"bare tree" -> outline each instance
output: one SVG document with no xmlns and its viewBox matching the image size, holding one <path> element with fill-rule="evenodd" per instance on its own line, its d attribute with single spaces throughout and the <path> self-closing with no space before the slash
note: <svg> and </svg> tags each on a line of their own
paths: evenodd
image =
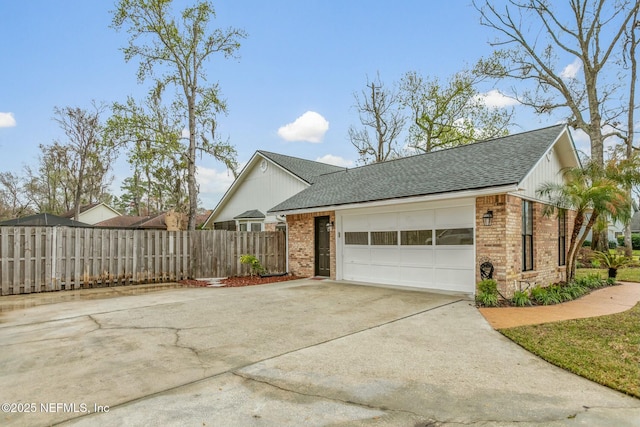
<svg viewBox="0 0 640 427">
<path fill-rule="evenodd" d="M 0 172 L 0 219 L 10 219 L 23 216 L 32 212 L 29 201 L 26 197 L 24 185 L 24 180 L 16 174 L 9 172 Z"/>
<path fill-rule="evenodd" d="M 539 114 L 562 113 L 571 127 L 584 131 L 590 137 L 592 161 L 602 166 L 604 161 L 604 142 L 607 138 L 620 135 L 619 128 L 624 119 L 625 113 L 636 108 L 634 104 L 629 104 L 629 86 L 625 84 L 624 69 L 619 66 L 625 47 L 625 35 L 633 31 L 639 3 L 635 0 L 622 0 L 612 4 L 603 0 L 571 0 L 567 2 L 553 3 L 546 0 L 509 0 L 499 10 L 494 1 L 484 0 L 480 4 L 474 0 L 474 5 L 481 15 L 481 23 L 497 33 L 499 38 L 492 43 L 496 48 L 492 57 L 479 61 L 477 70 L 486 76 L 518 81 L 511 89 L 513 97 Z M 600 236 L 600 249 L 606 248 L 606 233 Z M 575 61 L 564 67 L 559 65 L 560 60 Z M 635 86 L 635 77 L 630 87 Z"/>
<path fill-rule="evenodd" d="M 72 195 L 74 214 L 74 219 L 77 221 L 82 203 L 95 203 L 106 190 L 108 183 L 108 174 L 111 164 L 111 150 L 103 144 L 101 138 L 102 126 L 100 122 L 100 116 L 104 110 L 104 106 L 93 103 L 91 111 L 75 107 L 54 107 L 54 119 L 60 126 L 66 136 L 67 140 L 65 144 L 56 143 L 59 158 L 66 149 L 66 156 L 65 163 L 59 165 L 66 174 L 66 184 Z"/>
<path fill-rule="evenodd" d="M 488 107 L 475 87 L 483 79 L 469 71 L 462 71 L 455 74 L 445 84 L 436 78 L 423 77 L 413 70 L 405 74 L 401 80 L 401 94 L 403 103 L 411 112 L 412 125 L 409 130 L 409 146 L 423 153 L 469 143 L 479 140 L 508 135 L 508 125 L 512 115 L 510 110 Z"/>
<path fill-rule="evenodd" d="M 209 24 L 216 12 L 209 1 L 200 1 L 195 6 L 185 8 L 180 15 L 182 21 L 178 22 L 171 16 L 171 0 L 119 0 L 114 11 L 113 27 L 117 29 L 125 27 L 130 35 L 129 46 L 123 49 L 126 62 L 135 57 L 140 57 L 138 76 L 140 82 L 154 75 L 154 70 L 161 70 L 161 76 L 155 80 L 156 86 L 162 90 L 168 86 L 173 86 L 177 92 L 172 108 L 184 121 L 188 130 L 187 171 L 189 201 L 188 230 L 194 230 L 197 212 L 198 190 L 196 179 L 196 154 L 198 150 L 211 155 L 228 165 L 235 164 L 235 153 L 228 144 L 220 143 L 216 135 L 217 113 L 226 113 L 226 104 L 219 96 L 218 84 L 204 85 L 207 78 L 205 64 L 214 54 L 222 54 L 226 57 L 234 57 L 240 46 L 239 40 L 247 36 L 243 30 L 233 28 L 209 30 Z"/>
<path fill-rule="evenodd" d="M 497 48 L 492 57 L 479 62 L 477 70 L 487 76 L 500 79 L 515 79 L 519 84 L 512 87 L 512 94 L 521 104 L 531 107 L 538 114 L 548 114 L 559 111 L 566 116 L 569 125 L 586 133 L 591 139 L 591 159 L 602 166 L 604 156 L 603 141 L 616 134 L 615 129 L 625 110 L 628 91 L 620 82 L 616 57 L 620 58 L 623 50 L 623 36 L 634 24 L 632 20 L 638 8 L 638 2 L 630 0 L 619 1 L 614 7 L 603 0 L 568 0 L 569 10 L 545 0 L 511 0 L 500 10 L 488 0 L 483 1 L 481 6 L 474 0 L 474 5 L 481 15 L 481 23 L 499 34 L 498 39 L 491 44 Z M 559 58 L 568 58 L 577 61 L 568 67 L 558 67 Z M 612 75 L 612 79 L 607 80 L 606 75 Z"/>
<path fill-rule="evenodd" d="M 349 139 L 358 152 L 360 157 L 359 161 L 364 164 L 383 162 L 392 158 L 401 156 L 398 147 L 398 138 L 402 131 L 406 119 L 402 114 L 399 95 L 393 90 L 385 88 L 378 75 L 375 81 L 367 81 L 366 88 L 359 93 L 354 93 L 355 107 L 358 112 L 360 121 L 364 128 L 357 129 L 353 125 L 349 129 Z"/>
<path fill-rule="evenodd" d="M 636 30 L 640 29 L 640 23 L 638 19 L 640 8 L 636 8 L 631 22 L 634 23 L 626 29 L 625 36 L 625 54 L 623 64 L 628 71 L 629 93 L 628 100 L 626 129 L 620 129 L 619 135 L 623 140 L 625 144 L 625 154 L 627 159 L 631 159 L 634 155 L 638 155 L 638 148 L 634 147 L 634 131 L 635 123 L 634 119 L 635 107 L 635 92 L 637 81 L 637 56 L 638 46 L 640 42 L 636 34 Z M 632 244 L 632 236 L 631 223 L 629 220 L 624 227 L 624 244 L 626 256 L 631 257 L 633 249 Z M 632 197 L 632 185 L 628 189 L 630 200 Z"/>
</svg>

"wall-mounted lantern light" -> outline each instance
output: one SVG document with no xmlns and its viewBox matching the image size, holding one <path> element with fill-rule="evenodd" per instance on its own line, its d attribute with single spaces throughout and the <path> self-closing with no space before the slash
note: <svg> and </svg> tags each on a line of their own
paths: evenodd
<svg viewBox="0 0 640 427">
<path fill-rule="evenodd" d="M 483 218 L 483 224 L 486 226 L 491 226 L 493 217 L 493 211 L 489 210 L 483 215 L 482 220 Z"/>
<path fill-rule="evenodd" d="M 331 232 L 333 228 L 334 223 L 335 222 L 331 221 L 326 224 L 326 226 L 327 232 Z"/>
</svg>

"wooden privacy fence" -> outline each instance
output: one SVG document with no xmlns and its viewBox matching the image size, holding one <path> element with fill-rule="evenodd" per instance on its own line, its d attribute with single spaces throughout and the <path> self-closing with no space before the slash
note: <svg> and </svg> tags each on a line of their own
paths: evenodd
<svg viewBox="0 0 640 427">
<path fill-rule="evenodd" d="M 239 257 L 243 254 L 254 254 L 269 272 L 286 272 L 286 251 L 285 234 L 281 232 L 239 232 L 220 230 L 200 231 L 179 231 L 50 227 L 22 227 L 0 227 L 0 267 L 1 295 L 21 294 L 36 292 L 173 281 L 189 278 L 223 277 L 250 274 L 249 266 L 240 264 Z"/>
</svg>

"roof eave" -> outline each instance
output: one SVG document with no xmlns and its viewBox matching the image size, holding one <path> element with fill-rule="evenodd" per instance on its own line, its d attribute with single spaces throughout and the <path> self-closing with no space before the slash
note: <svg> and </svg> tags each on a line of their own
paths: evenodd
<svg viewBox="0 0 640 427">
<path fill-rule="evenodd" d="M 307 208 L 275 211 L 276 210 L 268 210 L 269 214 L 285 215 L 315 213 L 327 211 L 332 211 L 353 209 L 371 207 L 387 206 L 400 203 L 413 203 L 455 199 L 473 197 L 485 196 L 516 192 L 520 190 L 518 183 L 504 185 L 470 190 L 466 190 L 418 196 L 413 196 L 373 201 L 311 207 Z"/>
</svg>

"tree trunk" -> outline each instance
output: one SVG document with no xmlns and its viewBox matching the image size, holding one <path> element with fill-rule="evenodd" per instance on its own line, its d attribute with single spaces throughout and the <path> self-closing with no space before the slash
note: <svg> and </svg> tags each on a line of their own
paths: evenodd
<svg viewBox="0 0 640 427">
<path fill-rule="evenodd" d="M 592 230 L 593 226 L 596 222 L 599 215 L 595 210 L 591 215 L 591 216 L 586 226 L 583 234 L 578 240 L 574 249 L 574 257 L 572 261 L 571 268 L 568 276 L 567 281 L 574 280 L 575 276 L 576 265 L 575 258 L 577 258 L 577 252 L 583 244 L 586 239 L 587 234 Z"/>
<path fill-rule="evenodd" d="M 188 161 L 188 182 L 189 202 L 188 221 L 187 230 L 195 230 L 196 225 L 195 221 L 196 217 L 198 197 L 198 191 L 196 181 L 196 169 L 195 165 L 196 155 L 196 128 L 195 105 L 195 94 L 188 99 L 189 119 L 189 145 L 187 163 Z"/>
<path fill-rule="evenodd" d="M 599 251 L 604 252 L 608 250 L 608 230 L 604 230 L 599 232 L 595 231 L 592 232 L 592 240 L 591 249 Z"/>
<path fill-rule="evenodd" d="M 568 250 L 567 255 L 566 280 L 568 282 L 574 278 L 575 272 L 575 268 L 574 268 L 577 256 L 577 247 L 578 236 L 584 222 L 584 216 L 581 212 L 577 212 L 575 217 Z"/>
<path fill-rule="evenodd" d="M 630 257 L 628 258 L 632 257 L 632 250 L 633 252 L 632 243 L 632 238 L 631 225 L 629 221 L 625 226 L 624 231 L 624 246 L 625 256 Z"/>
</svg>

